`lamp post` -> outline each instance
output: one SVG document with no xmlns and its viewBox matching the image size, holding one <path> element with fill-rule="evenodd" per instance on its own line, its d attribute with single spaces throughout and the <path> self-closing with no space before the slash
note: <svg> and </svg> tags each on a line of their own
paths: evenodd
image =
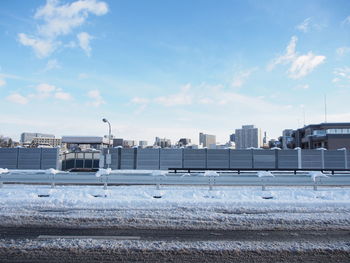
<svg viewBox="0 0 350 263">
<path fill-rule="evenodd" d="M 108 139 L 108 144 L 107 153 L 106 160 L 107 168 L 110 168 L 111 161 L 110 150 L 110 146 L 111 130 L 111 125 L 109 121 L 105 118 L 103 118 L 102 121 L 106 123 L 108 123 L 109 128 Z"/>
</svg>

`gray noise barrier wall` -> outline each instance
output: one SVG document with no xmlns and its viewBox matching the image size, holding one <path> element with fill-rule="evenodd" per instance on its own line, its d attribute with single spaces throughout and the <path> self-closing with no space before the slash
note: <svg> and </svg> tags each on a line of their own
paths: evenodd
<svg viewBox="0 0 350 263">
<path fill-rule="evenodd" d="M 158 149 L 147 148 L 145 149 L 137 149 L 137 160 L 136 169 L 152 170 L 156 170 L 160 168 L 160 150 Z"/>
<path fill-rule="evenodd" d="M 336 150 L 326 150 L 328 151 L 324 151 L 324 168 L 327 169 L 345 169 L 345 161 L 344 151 Z"/>
<path fill-rule="evenodd" d="M 18 159 L 18 169 L 41 169 L 41 164 L 40 166 L 41 160 L 41 148 L 19 148 Z"/>
<path fill-rule="evenodd" d="M 51 168 L 58 169 L 59 157 L 59 148 L 41 148 L 42 151 L 41 156 L 41 169 L 49 169 Z"/>
<path fill-rule="evenodd" d="M 302 150 L 301 154 L 302 164 L 302 168 L 307 169 L 322 169 L 323 164 L 322 163 L 322 151 L 320 150 Z"/>
<path fill-rule="evenodd" d="M 248 168 L 248 169 L 253 167 L 253 161 L 252 150 L 230 150 L 230 168 L 234 169 L 243 168 L 243 169 Z"/>
<path fill-rule="evenodd" d="M 38 169 L 47 169 L 51 168 L 58 169 L 59 163 L 59 148 L 0 148 L 0 168 L 17 169 L 31 169 L 29 170 Z"/>
<path fill-rule="evenodd" d="M 0 148 L 0 168 L 17 169 L 17 168 L 18 148 Z"/>
<path fill-rule="evenodd" d="M 283 169 L 297 169 L 298 167 L 298 151 L 296 150 L 278 150 L 277 153 L 278 168 Z"/>
<path fill-rule="evenodd" d="M 206 168 L 214 169 L 217 168 L 229 168 L 230 160 L 230 154 L 229 149 L 208 149 L 207 152 L 207 166 Z"/>
<path fill-rule="evenodd" d="M 161 170 L 165 170 L 169 168 L 183 168 L 183 149 L 160 149 L 160 168 Z"/>
<path fill-rule="evenodd" d="M 184 160 L 184 164 L 183 162 L 184 168 L 206 168 L 206 155 L 207 149 L 185 149 L 183 150 Z"/>
<path fill-rule="evenodd" d="M 275 150 L 253 150 L 253 168 L 259 169 L 266 168 L 276 168 L 276 162 L 275 164 L 276 158 L 275 154 L 276 156 Z"/>
<path fill-rule="evenodd" d="M 132 147 L 131 149 L 126 148 L 122 148 L 121 150 L 121 154 L 120 169 L 134 169 L 136 168 L 135 151 Z"/>
</svg>

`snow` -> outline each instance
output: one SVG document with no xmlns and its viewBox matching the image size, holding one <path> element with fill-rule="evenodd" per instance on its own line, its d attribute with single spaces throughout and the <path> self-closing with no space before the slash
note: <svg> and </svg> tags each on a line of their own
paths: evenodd
<svg viewBox="0 0 350 263">
<path fill-rule="evenodd" d="M 9 170 L 5 168 L 4 170 L 4 168 L 0 168 L 0 176 L 1 174 L 5 174 L 9 173 Z"/>
<path fill-rule="evenodd" d="M 261 178 L 264 177 L 274 177 L 274 175 L 269 171 L 258 171 L 257 174 L 257 176 Z"/>
<path fill-rule="evenodd" d="M 317 178 L 323 177 L 328 178 L 328 176 L 319 171 L 312 171 L 308 173 L 310 174 L 308 175 L 310 175 L 313 182 L 316 182 Z"/>
<path fill-rule="evenodd" d="M 314 192 L 311 187 L 269 187 L 268 195 L 274 199 L 262 199 L 267 194 L 258 187 L 229 187 L 219 186 L 210 192 L 205 186 L 163 186 L 158 190 L 151 186 L 111 186 L 105 191 L 102 186 L 57 186 L 53 189 L 44 185 L 5 185 L 0 191 L 0 225 L 5 226 L 32 225 L 78 227 L 92 226 L 97 227 L 114 227 L 200 229 L 241 229 L 294 228 L 304 229 L 331 228 L 341 228 L 349 229 L 350 223 L 350 188 L 331 187 L 323 187 Z M 39 197 L 39 195 L 48 195 L 48 197 Z M 162 198 L 153 198 L 158 195 Z"/>
<path fill-rule="evenodd" d="M 166 176 L 168 173 L 168 171 L 160 170 L 155 170 L 151 172 L 152 176 Z"/>
<path fill-rule="evenodd" d="M 103 175 L 107 175 L 111 174 L 112 170 L 111 168 L 104 169 L 102 168 L 98 168 L 100 169 L 96 172 L 95 176 L 97 177 L 101 177 Z"/>
<path fill-rule="evenodd" d="M 214 171 L 205 171 L 204 176 L 219 176 L 218 172 Z"/>
</svg>

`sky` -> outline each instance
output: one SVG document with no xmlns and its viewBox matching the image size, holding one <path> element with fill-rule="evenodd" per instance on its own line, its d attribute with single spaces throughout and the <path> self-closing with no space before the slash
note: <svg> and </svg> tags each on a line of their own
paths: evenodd
<svg viewBox="0 0 350 263">
<path fill-rule="evenodd" d="M 108 133 L 108 127 L 101 118 L 109 119 L 115 137 L 136 140 L 146 140 L 152 145 L 155 137 L 170 138 L 173 143 L 182 138 L 191 138 L 193 143 L 198 143 L 198 132 L 216 134 L 218 142 L 225 143 L 236 129 L 244 125 L 253 124 L 267 134 L 269 138 L 278 138 L 286 128 L 296 129 L 308 124 L 324 122 L 350 122 L 350 0 L 283 0 L 223 0 L 219 1 L 207 0 L 149 0 L 145 1 L 133 0 L 40 0 L 34 1 L 2 0 L 0 11 L 0 133 L 18 140 L 22 132 L 52 133 L 59 137 L 66 135 L 90 135 L 101 136 Z M 325 112 L 325 97 L 327 104 L 327 116 Z"/>
</svg>

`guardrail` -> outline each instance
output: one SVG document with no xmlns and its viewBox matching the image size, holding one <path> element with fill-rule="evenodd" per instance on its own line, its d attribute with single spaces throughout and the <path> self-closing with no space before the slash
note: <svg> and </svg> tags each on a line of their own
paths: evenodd
<svg viewBox="0 0 350 263">
<path fill-rule="evenodd" d="M 113 185 L 154 185 L 160 187 L 160 185 L 175 185 L 194 186 L 205 185 L 212 189 L 215 186 L 261 186 L 263 190 L 267 187 L 278 186 L 296 186 L 313 187 L 316 191 L 318 186 L 327 186 L 331 187 L 335 186 L 350 187 L 350 173 L 337 173 L 333 175 L 330 173 L 321 173 L 328 177 L 313 176 L 309 171 L 300 171 L 295 174 L 286 172 L 268 171 L 272 175 L 266 174 L 259 175 L 259 172 L 246 171 L 242 174 L 224 171 L 223 172 L 217 171 L 218 176 L 209 173 L 206 177 L 206 172 L 202 171 L 187 173 L 178 173 L 158 174 L 153 171 L 133 171 L 133 173 L 128 173 L 121 171 L 114 171 L 110 174 L 97 178 L 94 173 L 70 173 L 66 172 L 50 173 L 44 171 L 41 173 L 32 173 L 16 171 L 0 175 L 0 182 L 6 184 L 12 184 L 16 183 L 27 184 L 47 184 L 54 188 L 57 184 L 68 185 L 102 185 L 106 184 Z"/>
</svg>

